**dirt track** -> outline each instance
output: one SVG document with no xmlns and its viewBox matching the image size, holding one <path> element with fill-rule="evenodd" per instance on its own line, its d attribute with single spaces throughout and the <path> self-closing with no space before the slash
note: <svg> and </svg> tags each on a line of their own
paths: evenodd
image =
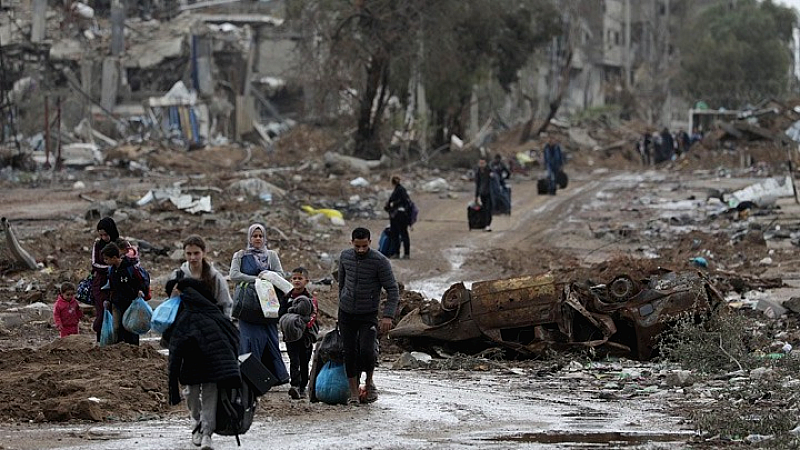
<svg viewBox="0 0 800 450">
<path fill-rule="evenodd" d="M 355 409 L 290 401 L 281 387 L 263 397 L 254 427 L 245 437 L 245 443 L 265 442 L 286 448 L 308 448 L 308 442 L 298 439 L 298 429 L 327 448 L 421 449 L 428 448 L 504 448 L 529 443 L 541 446 L 586 445 L 594 441 L 652 448 L 680 448 L 688 436 L 670 402 L 681 394 L 662 387 L 663 366 L 641 363 L 615 363 L 587 373 L 587 364 L 505 362 L 502 369 L 490 364 L 477 371 L 397 371 L 389 369 L 394 356 L 386 356 L 376 379 L 383 394 L 375 405 Z M 678 242 L 669 242 L 663 229 L 642 226 L 659 217 L 680 217 L 683 212 L 664 209 L 692 195 L 702 199 L 707 185 L 741 187 L 753 180 L 742 179 L 717 180 L 693 176 L 686 182 L 679 177 L 653 173 L 600 172 L 593 175 L 573 173 L 571 186 L 554 197 L 537 195 L 533 180 L 513 180 L 513 214 L 494 218 L 493 232 L 467 231 L 465 209 L 473 194 L 471 182 L 454 182 L 455 189 L 448 197 L 411 191 L 422 212 L 420 221 L 412 233 L 412 260 L 393 260 L 396 276 L 408 288 L 437 299 L 449 284 L 552 271 L 561 276 L 581 278 L 585 272 L 584 264 L 608 260 L 621 254 L 637 257 L 657 251 L 677 268 L 686 267 L 698 241 L 716 255 L 716 262 L 762 273 L 769 268 L 751 263 L 769 255 L 767 245 L 742 243 L 733 248 L 711 235 L 698 235 L 685 225 L 671 230 Z M 137 411 L 121 407 L 116 410 L 129 413 L 122 422 L 56 424 L 51 423 L 0 425 L 4 449 L 60 448 L 192 448 L 188 440 L 189 423 L 181 405 L 166 411 Z M 61 230 L 82 211 L 77 193 L 64 187 L 54 190 L 14 190 L 1 194 L 7 212 L 26 241 L 39 245 L 44 230 Z M 374 233 L 374 244 L 387 219 L 350 221 L 343 231 L 310 242 L 316 252 L 336 252 L 347 246 L 350 228 L 367 225 Z M 29 324 L 25 335 L 2 336 L 15 347 L 41 345 L 36 339 L 55 339 L 54 332 Z M 92 235 L 90 225 L 83 228 L 85 235 L 72 235 L 63 252 L 78 252 L 77 260 L 81 262 Z M 172 239 L 187 232 L 188 217 L 181 215 L 175 225 L 157 224 L 170 237 L 150 236 L 141 225 L 137 232 L 149 238 Z M 294 247 L 308 243 L 279 241 L 284 266 L 308 263 Z M 662 196 L 658 209 L 649 209 L 651 201 L 634 189 L 643 183 L 650 186 L 650 196 Z M 131 178 L 133 189 L 126 191 L 128 200 L 144 193 L 147 186 Z M 216 448 L 235 448 L 234 439 L 219 437 Z M 224 266 L 230 256 L 225 249 L 214 258 Z M 792 252 L 780 250 L 773 255 L 779 271 L 782 255 Z M 95 392 L 77 390 L 74 395 L 97 396 Z M 795 214 L 797 208 L 785 204 L 785 214 Z M 150 380 L 163 380 L 163 372 L 151 374 Z M 230 238 L 233 248 L 240 246 L 238 235 Z M 606 273 L 635 267 L 608 267 Z M 162 260 L 157 267 L 168 267 L 176 263 Z M 630 370 L 645 375 L 629 380 Z M 32 208 L 29 198 L 41 199 Z M 9 376 L 19 369 L 5 368 Z M 116 360 L 109 365 L 125 366 Z"/>
<path fill-rule="evenodd" d="M 252 430 L 243 438 L 246 449 L 258 441 L 286 449 L 307 449 L 309 443 L 297 436 L 313 436 L 314 447 L 327 448 L 419 449 L 424 448 L 507 448 L 527 441 L 556 447 L 565 442 L 613 441 L 635 446 L 644 442 L 662 442 L 656 445 L 674 446 L 683 441 L 687 434 L 657 399 L 628 401 L 599 400 L 596 386 L 558 371 L 542 378 L 542 368 L 528 363 L 515 370 L 410 372 L 389 370 L 386 361 L 375 377 L 383 394 L 376 404 L 355 409 L 290 401 L 281 387 L 262 398 L 259 414 Z M 556 196 L 536 196 L 532 180 L 514 182 L 513 215 L 495 217 L 492 232 L 467 230 L 465 208 L 472 195 L 472 185 L 466 182 L 457 200 L 429 194 L 415 196 L 423 215 L 412 233 L 412 260 L 393 260 L 397 280 L 436 299 L 452 283 L 496 278 L 508 274 L 507 264 L 492 259 L 501 248 L 536 267 L 534 248 L 551 240 L 550 245 L 570 247 L 577 245 L 566 241 L 551 242 L 554 236 L 566 230 L 577 208 L 589 199 L 600 182 L 577 182 Z M 3 429 L 3 446 L 8 449 L 81 448 L 92 449 L 131 448 L 150 449 L 192 447 L 188 440 L 189 420 L 183 419 L 182 404 L 167 414 L 172 419 L 100 425 L 16 425 Z M 385 224 L 385 220 L 348 223 L 348 228 L 365 224 L 377 234 Z M 52 215 L 71 212 L 57 207 L 69 205 L 63 198 L 48 206 Z M 235 448 L 234 438 L 217 437 L 216 449 Z"/>
</svg>

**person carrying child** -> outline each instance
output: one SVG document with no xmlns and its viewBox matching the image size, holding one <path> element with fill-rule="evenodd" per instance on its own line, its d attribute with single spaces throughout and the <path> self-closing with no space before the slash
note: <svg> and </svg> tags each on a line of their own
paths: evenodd
<svg viewBox="0 0 800 450">
<path fill-rule="evenodd" d="M 109 305 L 105 305 L 107 309 L 110 305 L 114 320 L 114 327 L 117 332 L 117 342 L 123 342 L 139 346 L 139 335 L 125 329 L 121 324 L 123 315 L 138 296 L 144 297 L 144 291 L 147 290 L 144 280 L 140 278 L 140 274 L 134 267 L 136 263 L 127 256 L 121 254 L 121 248 L 113 242 L 106 245 L 101 252 L 106 264 L 110 266 L 108 276 L 111 293 L 109 299 Z"/>
<path fill-rule="evenodd" d="M 317 299 L 311 295 L 306 286 L 309 282 L 308 271 L 303 267 L 298 267 L 292 271 L 291 276 L 292 289 L 287 296 L 289 307 L 286 314 L 280 320 L 281 328 L 290 362 L 290 387 L 288 393 L 292 399 L 301 399 L 307 397 L 306 390 L 309 380 L 309 368 L 314 344 L 318 338 L 319 328 L 317 321 L 318 306 Z"/>
<path fill-rule="evenodd" d="M 98 236 L 94 242 L 92 247 L 91 260 L 92 282 L 91 293 L 95 308 L 95 318 L 92 325 L 92 329 L 96 332 L 96 340 L 99 342 L 105 307 L 109 299 L 110 291 L 102 288 L 108 283 L 108 271 L 109 267 L 104 261 L 102 254 L 103 248 L 110 243 L 116 242 L 121 238 L 115 222 L 111 217 L 105 217 L 98 222 L 96 228 Z"/>
<path fill-rule="evenodd" d="M 79 334 L 79 320 L 83 317 L 83 313 L 75 297 L 76 287 L 72 282 L 63 282 L 60 287 L 60 292 L 55 303 L 53 314 L 55 324 L 60 333 L 60 338 L 75 334 Z"/>
</svg>

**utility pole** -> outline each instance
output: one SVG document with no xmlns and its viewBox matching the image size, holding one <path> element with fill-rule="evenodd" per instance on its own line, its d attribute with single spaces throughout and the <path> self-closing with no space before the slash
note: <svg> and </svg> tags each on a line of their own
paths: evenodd
<svg viewBox="0 0 800 450">
<path fill-rule="evenodd" d="M 631 9 L 630 0 L 625 0 L 624 6 L 625 36 L 624 66 L 625 72 L 624 80 L 626 89 L 630 89 L 632 83 L 631 74 L 632 66 L 631 43 Z"/>
<path fill-rule="evenodd" d="M 670 50 L 671 46 L 670 23 L 670 0 L 665 0 L 665 9 L 664 54 L 664 67 L 663 73 L 666 75 L 664 81 L 665 85 L 666 97 L 664 105 L 664 111 L 665 125 L 671 128 L 672 111 L 671 106 L 671 86 L 670 67 L 671 57 Z"/>
</svg>

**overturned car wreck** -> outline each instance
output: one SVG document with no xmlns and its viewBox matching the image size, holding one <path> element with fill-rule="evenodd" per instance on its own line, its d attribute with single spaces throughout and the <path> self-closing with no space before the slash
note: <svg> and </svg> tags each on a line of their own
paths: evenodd
<svg viewBox="0 0 800 450">
<path fill-rule="evenodd" d="M 475 282 L 469 290 L 461 283 L 453 285 L 444 293 L 441 302 L 429 302 L 407 314 L 389 334 L 390 338 L 406 341 L 412 347 L 424 347 L 438 343 L 464 351 L 478 351 L 492 345 L 507 348 L 526 356 L 535 356 L 548 349 L 564 349 L 572 347 L 591 347 L 641 360 L 650 359 L 654 354 L 658 335 L 681 316 L 708 314 L 722 303 L 722 296 L 701 273 L 693 272 L 678 273 L 662 270 L 645 279 L 636 280 L 626 275 L 616 277 L 607 284 L 595 284 L 583 282 L 559 283 L 550 276 L 531 277 Z"/>
</svg>

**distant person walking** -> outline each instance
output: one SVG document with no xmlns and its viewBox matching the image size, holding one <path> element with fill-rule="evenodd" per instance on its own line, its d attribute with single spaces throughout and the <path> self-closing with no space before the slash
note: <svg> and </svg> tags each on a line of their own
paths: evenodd
<svg viewBox="0 0 800 450">
<path fill-rule="evenodd" d="M 377 391 L 373 378 L 374 370 L 377 363 L 376 343 L 379 331 L 382 336 L 390 331 L 399 301 L 399 289 L 393 273 L 390 261 L 379 252 L 370 248 L 371 240 L 370 230 L 364 228 L 357 228 L 352 231 L 351 238 L 352 247 L 343 251 L 340 256 L 338 280 L 339 284 L 339 300 L 338 321 L 340 333 L 344 343 L 345 365 L 350 391 L 348 405 L 356 405 L 360 402 L 359 395 L 359 385 L 362 372 L 366 374 L 364 403 L 373 402 L 378 398 Z M 378 319 L 382 289 L 387 291 L 387 299 L 384 309 Z"/>
<path fill-rule="evenodd" d="M 505 186 L 505 181 L 510 178 L 511 172 L 508 167 L 503 160 L 502 155 L 496 154 L 493 160 L 489 165 L 490 169 L 495 173 L 501 186 Z"/>
<path fill-rule="evenodd" d="M 492 219 L 492 208 L 493 208 L 491 196 L 491 178 L 496 175 L 487 164 L 486 158 L 480 158 L 478 162 L 478 166 L 475 170 L 474 178 L 475 184 L 475 203 L 481 205 L 481 210 L 485 216 L 485 231 L 492 231 L 491 227 Z"/>
<path fill-rule="evenodd" d="M 636 143 L 638 154 L 639 152 L 643 167 L 644 166 L 650 166 L 652 161 L 652 151 L 653 143 L 649 133 L 644 133 L 641 139 Z"/>
<path fill-rule="evenodd" d="M 411 201 L 406 189 L 401 183 L 401 178 L 398 174 L 391 177 L 391 183 L 394 188 L 384 208 L 389 213 L 390 219 L 390 238 L 392 242 L 392 248 L 397 248 L 397 253 L 388 257 L 399 257 L 401 243 L 404 252 L 403 259 L 410 259 L 410 238 L 408 230 L 409 229 L 411 208 Z"/>
<path fill-rule="evenodd" d="M 674 140 L 668 128 L 665 127 L 662 131 L 659 137 L 660 139 L 660 145 L 657 146 L 657 149 L 655 161 L 656 164 L 667 161 L 671 160 L 674 154 Z"/>
<path fill-rule="evenodd" d="M 548 143 L 545 145 L 543 153 L 544 159 L 544 163 L 547 172 L 548 186 L 548 193 L 551 195 L 555 195 L 557 187 L 557 182 L 556 177 L 561 171 L 564 164 L 564 160 L 562 148 L 554 136 L 548 136 Z"/>
</svg>

